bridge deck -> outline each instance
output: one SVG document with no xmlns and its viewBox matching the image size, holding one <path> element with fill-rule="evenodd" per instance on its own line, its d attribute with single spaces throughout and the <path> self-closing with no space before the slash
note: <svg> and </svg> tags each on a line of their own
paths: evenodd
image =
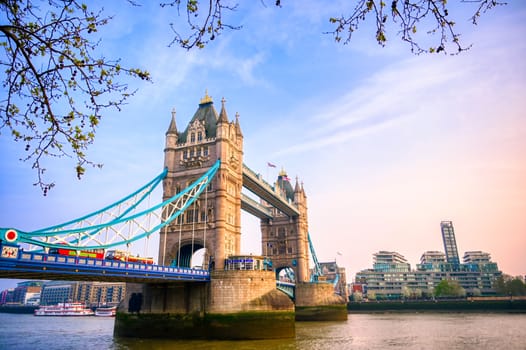
<svg viewBox="0 0 526 350">
<path fill-rule="evenodd" d="M 89 280 L 119 282 L 150 283 L 169 283 L 177 281 L 209 281 L 210 277 L 209 271 L 205 270 L 144 264 L 88 258 L 63 256 L 29 252 L 20 252 L 17 258 L 0 258 L 0 278 L 72 280 Z"/>
</svg>

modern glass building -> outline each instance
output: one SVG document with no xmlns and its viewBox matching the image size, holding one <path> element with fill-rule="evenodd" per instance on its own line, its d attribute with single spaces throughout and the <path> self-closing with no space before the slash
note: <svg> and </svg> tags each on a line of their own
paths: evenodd
<svg viewBox="0 0 526 350">
<path fill-rule="evenodd" d="M 384 251 L 379 251 L 373 255 L 373 269 L 376 271 L 391 271 L 406 272 L 410 271 L 410 265 L 407 261 L 404 256 L 396 252 Z"/>
<path fill-rule="evenodd" d="M 454 267 L 459 265 L 460 261 L 457 247 L 454 229 L 451 221 L 441 221 L 441 229 L 444 247 L 446 258 L 446 262 L 452 264 Z"/>
<path fill-rule="evenodd" d="M 360 271 L 356 275 L 355 284 L 360 284 L 366 296 L 373 294 L 378 299 L 425 298 L 430 298 L 434 296 L 434 288 L 444 279 L 457 281 L 465 290 L 467 295 L 495 295 L 493 284 L 501 274 L 496 263 L 489 260 L 489 254 L 481 252 L 488 260 L 461 264 L 451 264 L 441 260 L 445 253 L 437 252 L 425 252 L 421 258 L 421 263 L 416 265 L 416 269 L 412 270 L 401 254 L 391 251 L 393 260 L 390 264 L 384 263 L 378 265 L 377 260 L 378 255 L 385 256 L 385 252 L 379 252 L 374 254 L 373 268 Z"/>
<path fill-rule="evenodd" d="M 74 301 L 74 287 L 76 282 L 66 281 L 51 281 L 44 283 L 42 287 L 40 305 L 53 305 L 70 301 Z"/>
</svg>

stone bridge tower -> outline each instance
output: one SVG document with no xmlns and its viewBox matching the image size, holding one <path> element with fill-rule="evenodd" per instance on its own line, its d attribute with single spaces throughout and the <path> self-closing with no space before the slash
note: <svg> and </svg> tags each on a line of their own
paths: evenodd
<svg viewBox="0 0 526 350">
<path fill-rule="evenodd" d="M 269 257 L 272 261 L 274 270 L 278 273 L 285 268 L 291 268 L 294 272 L 294 277 L 296 282 L 306 282 L 310 279 L 309 264 L 308 222 L 307 211 L 307 197 L 302 185 L 300 185 L 297 178 L 293 189 L 286 172 L 282 169 L 275 184 L 275 186 L 278 192 L 298 209 L 300 216 L 290 217 L 273 208 L 274 219 L 261 219 L 262 245 L 263 254 Z"/>
<path fill-rule="evenodd" d="M 214 179 L 198 200 L 173 222 L 162 230 L 160 236 L 159 264 L 180 266 L 201 265 L 201 261 L 192 263 L 191 258 L 194 252 L 202 248 L 206 248 L 204 266 L 211 260 L 217 269 L 223 269 L 225 258 L 240 253 L 241 217 L 241 200 L 243 152 L 243 138 L 237 113 L 235 121 L 229 122 L 223 98 L 219 115 L 213 105 L 212 98 L 206 93 L 200 102 L 197 110 L 185 130 L 181 132 L 177 129 L 175 111 L 172 112 L 172 119 L 166 134 L 165 160 L 164 165 L 169 171 L 163 183 L 163 200 L 170 198 L 185 188 L 209 169 L 220 158 L 221 165 Z"/>
</svg>

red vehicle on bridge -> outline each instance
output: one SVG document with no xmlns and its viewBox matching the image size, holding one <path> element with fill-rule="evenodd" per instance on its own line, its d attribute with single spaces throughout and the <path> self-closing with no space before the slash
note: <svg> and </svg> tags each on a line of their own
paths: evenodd
<svg viewBox="0 0 526 350">
<path fill-rule="evenodd" d="M 129 252 L 118 250 L 109 250 L 106 255 L 106 259 L 109 260 L 116 260 L 125 262 L 140 263 L 144 264 L 153 265 L 155 260 L 151 257 L 146 257 L 134 256 L 129 253 Z"/>
<path fill-rule="evenodd" d="M 104 259 L 104 249 L 98 249 L 84 250 L 78 251 L 66 248 L 50 248 L 49 250 L 49 254 L 61 255 L 68 256 L 75 256 L 89 258 L 100 259 Z"/>
</svg>

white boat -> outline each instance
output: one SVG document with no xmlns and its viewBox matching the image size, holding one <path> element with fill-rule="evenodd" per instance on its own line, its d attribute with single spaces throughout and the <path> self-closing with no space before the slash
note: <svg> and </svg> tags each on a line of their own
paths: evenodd
<svg viewBox="0 0 526 350">
<path fill-rule="evenodd" d="M 102 306 L 95 309 L 95 316 L 106 317 L 115 317 L 117 308 L 116 306 Z"/>
<path fill-rule="evenodd" d="M 91 316 L 95 313 L 90 309 L 86 307 L 83 303 L 74 302 L 66 303 L 58 304 L 56 305 L 42 306 L 35 310 L 34 315 L 37 316 Z"/>
</svg>

